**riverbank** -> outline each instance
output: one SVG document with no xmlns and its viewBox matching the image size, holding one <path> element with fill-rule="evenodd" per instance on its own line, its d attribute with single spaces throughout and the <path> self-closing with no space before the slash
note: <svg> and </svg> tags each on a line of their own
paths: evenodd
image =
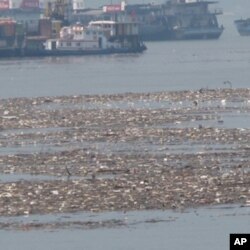
<svg viewBox="0 0 250 250">
<path fill-rule="evenodd" d="M 250 182 L 249 162 L 250 138 L 249 127 L 250 113 L 250 89 L 202 89 L 195 91 L 185 91 L 139 94 L 101 95 L 0 99 L 1 144 L 0 159 L 0 216 L 6 216 L 78 212 L 87 211 L 95 212 L 164 209 L 176 209 L 181 210 L 192 207 L 233 203 L 249 206 L 250 196 L 248 187 Z"/>
</svg>

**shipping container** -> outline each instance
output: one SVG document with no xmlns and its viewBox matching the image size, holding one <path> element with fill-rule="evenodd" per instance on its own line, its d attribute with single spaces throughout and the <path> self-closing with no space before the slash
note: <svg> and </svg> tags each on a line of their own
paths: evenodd
<svg viewBox="0 0 250 250">
<path fill-rule="evenodd" d="M 16 22 L 11 19 L 6 18 L 2 18 L 1 20 L 0 18 L 1 36 L 2 37 L 10 37 L 15 36 L 15 34 Z"/>
<path fill-rule="evenodd" d="M 40 19 L 39 22 L 39 32 L 40 36 L 42 36 L 46 37 L 51 38 L 52 32 L 52 24 L 50 19 L 49 19 L 43 18 L 45 19 Z"/>
<path fill-rule="evenodd" d="M 39 7 L 39 0 L 22 0 L 21 7 L 23 9 L 38 9 Z"/>
<path fill-rule="evenodd" d="M 9 0 L 0 0 L 0 10 L 5 10 L 9 9 Z"/>
</svg>

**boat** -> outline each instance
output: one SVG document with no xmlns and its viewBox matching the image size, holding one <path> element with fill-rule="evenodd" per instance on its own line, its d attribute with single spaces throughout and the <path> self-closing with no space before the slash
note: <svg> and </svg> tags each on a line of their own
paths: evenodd
<svg viewBox="0 0 250 250">
<path fill-rule="evenodd" d="M 56 56 L 79 55 L 95 55 L 121 53 L 140 53 L 147 49 L 146 47 L 138 35 L 139 29 L 138 24 L 134 22 L 119 22 L 102 20 L 102 21 L 91 21 L 87 27 L 79 23 L 68 26 L 65 26 L 60 29 L 59 37 L 51 38 L 44 36 L 26 36 L 24 39 L 24 44 L 20 51 L 13 55 L 32 56 Z M 13 53 L 8 55 L 10 56 L 14 54 Z"/>
<path fill-rule="evenodd" d="M 126 16 L 139 23 L 139 33 L 140 35 L 142 40 L 146 41 L 150 41 L 169 40 L 171 37 L 170 27 L 167 18 L 165 14 L 165 10 L 164 5 L 160 4 L 156 4 L 151 3 L 147 4 L 134 4 L 126 5 L 125 10 Z"/>
<path fill-rule="evenodd" d="M 101 21 L 91 21 L 87 27 L 79 23 L 61 28 L 59 38 L 53 38 L 45 40 L 42 48 L 37 47 L 34 49 L 26 47 L 24 51 L 24 55 L 29 56 L 56 56 L 79 55 L 99 55 L 103 54 L 126 53 L 139 53 L 144 51 L 146 47 L 140 39 L 138 35 L 138 24 L 133 22 L 119 22 L 103 20 Z"/>
<path fill-rule="evenodd" d="M 223 14 L 221 9 L 210 10 L 209 6 L 218 2 L 217 1 L 201 0 L 169 0 L 163 4 L 147 3 L 149 4 L 127 4 L 123 0 L 120 5 L 108 5 L 103 7 L 103 12 L 84 11 L 81 15 L 77 13 L 77 18 L 81 19 L 84 23 L 84 20 L 88 20 L 89 16 L 96 20 L 100 19 L 117 20 L 130 20 L 139 23 L 139 35 L 143 41 L 166 40 L 206 39 L 218 39 L 221 35 L 223 33 L 224 27 L 218 24 L 217 15 Z"/>
<path fill-rule="evenodd" d="M 60 37 L 57 39 L 49 39 L 45 41 L 45 47 L 41 54 L 50 55 L 81 55 L 102 54 L 125 53 L 138 53 L 143 52 L 146 48 L 143 42 L 139 39 L 138 32 L 138 25 L 135 23 L 130 23 L 126 22 L 121 23 L 113 21 L 108 21 L 104 20 L 102 21 L 91 21 L 87 27 L 85 27 L 81 24 L 77 24 L 62 28 L 60 32 Z"/>
<path fill-rule="evenodd" d="M 216 1 L 189 0 L 170 0 L 163 6 L 164 10 L 164 16 L 160 19 L 165 20 L 165 27 L 166 25 L 165 33 L 161 34 L 163 38 L 167 38 L 169 40 L 177 40 L 200 39 L 218 39 L 221 35 L 225 27 L 218 25 L 217 15 L 223 14 L 220 9 L 216 9 L 213 11 L 209 10 L 209 5 L 217 3 Z M 142 35 L 144 38 L 147 33 L 146 28 Z"/>
<path fill-rule="evenodd" d="M 236 26 L 238 33 L 242 36 L 249 36 L 250 34 L 250 18 L 246 18 L 248 19 L 243 19 L 235 20 L 234 22 Z"/>
</svg>

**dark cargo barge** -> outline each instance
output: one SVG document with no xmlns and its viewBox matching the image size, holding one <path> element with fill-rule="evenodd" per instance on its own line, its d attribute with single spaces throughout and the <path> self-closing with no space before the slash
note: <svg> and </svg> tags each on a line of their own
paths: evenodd
<svg viewBox="0 0 250 250">
<path fill-rule="evenodd" d="M 83 11 L 73 15 L 73 20 L 79 20 L 84 23 L 90 20 L 106 19 L 107 20 L 131 20 L 139 23 L 139 35 L 143 41 L 172 40 L 201 39 L 218 39 L 221 35 L 223 33 L 224 27 L 218 23 L 217 16 L 222 14 L 222 10 L 217 8 L 212 10 L 210 6 L 217 3 L 217 1 L 203 0 L 168 0 L 163 4 L 148 3 L 142 4 L 127 4 L 126 1 L 121 1 L 121 4 L 116 4 L 104 6 L 103 9 L 97 9 L 96 11 L 90 10 L 83 10 Z"/>
</svg>

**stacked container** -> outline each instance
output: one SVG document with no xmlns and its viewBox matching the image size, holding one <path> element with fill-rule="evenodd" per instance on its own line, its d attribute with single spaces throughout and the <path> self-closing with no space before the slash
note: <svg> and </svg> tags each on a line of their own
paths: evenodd
<svg viewBox="0 0 250 250">
<path fill-rule="evenodd" d="M 0 23 L 1 37 L 11 37 L 15 36 L 15 34 L 16 22 L 10 19 L 0 19 Z"/>
<path fill-rule="evenodd" d="M 47 38 L 51 38 L 52 36 L 52 27 L 51 20 L 49 19 L 43 18 L 45 19 L 40 19 L 39 22 L 39 32 L 40 36 L 47 37 Z"/>
</svg>

